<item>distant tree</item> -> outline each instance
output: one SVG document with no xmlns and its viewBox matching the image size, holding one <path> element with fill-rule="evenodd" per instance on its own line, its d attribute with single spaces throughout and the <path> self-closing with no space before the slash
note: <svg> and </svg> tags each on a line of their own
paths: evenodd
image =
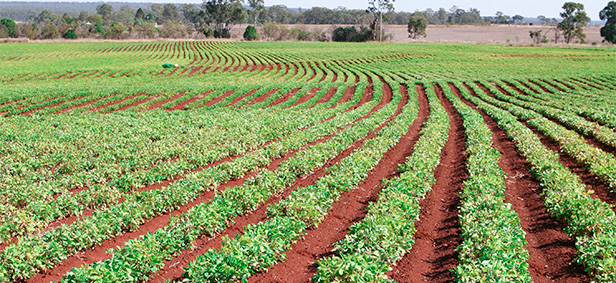
<svg viewBox="0 0 616 283">
<path fill-rule="evenodd" d="M 566 43 L 570 43 L 573 39 L 578 38 L 580 42 L 584 42 L 586 36 L 584 33 L 584 28 L 587 24 L 590 19 L 584 10 L 584 5 L 580 3 L 566 2 L 563 6 L 564 12 L 560 13 L 560 15 L 563 19 L 557 26 L 562 32 Z"/>
<path fill-rule="evenodd" d="M 121 6 L 119 11 L 117 13 L 116 12 L 114 17 L 115 21 L 121 22 L 126 26 L 133 26 L 135 22 L 135 12 L 131 7 L 127 5 L 122 5 L 124 6 Z"/>
<path fill-rule="evenodd" d="M 77 39 L 77 36 L 75 32 L 71 29 L 67 30 L 63 35 L 63 38 L 68 39 Z"/>
<path fill-rule="evenodd" d="M 408 23 L 408 27 L 409 37 L 413 39 L 417 39 L 421 36 L 426 37 L 426 30 L 428 23 L 428 22 L 426 18 L 423 14 L 419 13 L 416 13 L 411 16 L 411 18 Z"/>
<path fill-rule="evenodd" d="M 26 37 L 32 40 L 36 39 L 39 35 L 40 30 L 39 32 L 38 26 L 34 23 L 27 23 L 21 26 L 21 34 Z"/>
<path fill-rule="evenodd" d="M 48 10 L 44 10 L 36 17 L 35 22 L 36 22 L 40 24 L 44 24 L 53 23 L 54 19 L 54 17 L 52 13 Z"/>
<path fill-rule="evenodd" d="M 135 26 L 134 31 L 138 38 L 155 38 L 159 35 L 160 31 L 156 28 L 153 22 L 149 22 L 145 21 Z"/>
<path fill-rule="evenodd" d="M 101 15 L 101 16 L 105 25 L 111 22 L 112 21 L 113 13 L 114 10 L 112 6 L 106 3 L 105 3 L 98 5 L 96 8 L 97 14 Z"/>
<path fill-rule="evenodd" d="M 257 22 L 259 18 L 259 16 L 265 9 L 264 0 L 248 0 L 249 7 L 251 8 L 251 13 L 254 19 L 254 25 L 257 25 Z"/>
<path fill-rule="evenodd" d="M 7 33 L 9 37 L 17 37 L 17 33 L 16 32 L 17 26 L 14 20 L 12 19 L 6 18 L 4 18 L 0 20 L 0 25 L 6 28 Z"/>
<path fill-rule="evenodd" d="M 97 14 L 92 14 L 88 16 L 87 21 L 88 22 L 94 25 L 97 24 L 103 25 L 103 20 L 101 16 Z"/>
<path fill-rule="evenodd" d="M 500 11 L 498 11 L 495 16 L 494 20 L 496 24 L 510 24 L 511 22 L 511 17 L 507 15 Z"/>
<path fill-rule="evenodd" d="M 248 41 L 252 41 L 257 39 L 258 38 L 258 34 L 256 29 L 254 26 L 250 25 L 248 25 L 243 35 L 243 38 Z"/>
<path fill-rule="evenodd" d="M 276 24 L 273 22 L 269 22 L 264 24 L 263 23 L 262 32 L 263 36 L 268 40 L 282 41 L 283 40 L 288 39 L 289 33 L 290 31 L 284 26 Z"/>
<path fill-rule="evenodd" d="M 178 21 L 179 17 L 179 14 L 177 6 L 173 4 L 165 4 L 163 7 L 162 17 L 163 21 Z"/>
<path fill-rule="evenodd" d="M 87 11 L 83 11 L 79 13 L 78 19 L 82 22 L 86 22 L 88 17 L 90 16 L 90 13 Z"/>
<path fill-rule="evenodd" d="M 138 8 L 138 9 L 135 14 L 135 18 L 136 20 L 139 19 L 144 19 L 145 15 L 145 13 L 142 8 Z"/>
<path fill-rule="evenodd" d="M 268 15 L 270 19 L 274 22 L 278 23 L 285 24 L 289 23 L 291 19 L 291 15 L 287 7 L 283 5 L 272 5 L 268 10 Z"/>
<path fill-rule="evenodd" d="M 168 20 L 163 23 L 163 27 L 160 31 L 160 33 L 161 37 L 170 38 L 182 38 L 186 37 L 187 34 L 186 29 L 183 25 L 176 21 Z"/>
<path fill-rule="evenodd" d="M 393 12 L 395 9 L 393 4 L 396 0 L 369 0 L 369 4 L 368 11 L 373 14 L 375 18 L 374 20 L 373 29 L 378 29 L 378 31 L 374 33 L 378 36 L 378 40 L 382 42 L 383 36 L 383 14 Z"/>
<path fill-rule="evenodd" d="M 183 4 L 180 8 L 180 9 L 185 21 L 188 23 L 193 23 L 194 25 L 198 25 L 203 21 L 205 21 L 205 11 L 197 7 L 196 5 L 192 4 Z"/>
<path fill-rule="evenodd" d="M 146 13 L 146 20 L 148 21 L 152 21 L 157 23 L 160 24 L 163 22 L 163 15 L 162 17 L 163 11 L 163 6 L 160 4 L 152 4 L 151 6 L 151 10 Z"/>
<path fill-rule="evenodd" d="M 123 23 L 119 22 L 113 22 L 110 26 L 108 32 L 104 35 L 108 38 L 115 39 L 123 39 L 127 37 L 128 33 L 127 28 Z"/>
<path fill-rule="evenodd" d="M 520 15 L 516 15 L 512 17 L 513 23 L 516 24 L 522 24 L 524 20 L 524 17 Z"/>
<path fill-rule="evenodd" d="M 370 29 L 365 27 L 361 27 L 359 31 L 354 27 L 338 27 L 333 31 L 332 36 L 332 41 L 339 42 L 365 42 L 371 39 L 373 31 Z"/>
<path fill-rule="evenodd" d="M 209 16 L 209 19 L 214 23 L 214 31 L 215 37 L 222 37 L 228 33 L 231 26 L 236 23 L 240 22 L 244 20 L 244 14 L 242 8 L 243 1 L 239 0 L 204 0 L 204 8 Z"/>
<path fill-rule="evenodd" d="M 543 32 L 542 30 L 538 30 L 534 31 L 530 30 L 532 31 L 529 31 L 530 38 L 532 39 L 534 44 L 538 44 L 542 43 L 547 42 L 547 39 L 545 34 L 548 34 Z"/>
<path fill-rule="evenodd" d="M 604 37 L 605 41 L 612 43 L 616 43 L 616 1 L 610 1 L 604 9 L 600 13 L 600 19 L 606 21 L 605 26 L 601 28 L 601 36 Z"/>
<path fill-rule="evenodd" d="M 539 15 L 538 17 L 537 15 L 537 18 L 540 22 L 542 24 L 548 24 L 550 23 L 550 19 L 543 15 Z"/>
<path fill-rule="evenodd" d="M 55 39 L 59 37 L 59 30 L 57 26 L 53 24 L 48 24 L 44 26 L 41 31 L 40 36 L 43 39 Z"/>
</svg>

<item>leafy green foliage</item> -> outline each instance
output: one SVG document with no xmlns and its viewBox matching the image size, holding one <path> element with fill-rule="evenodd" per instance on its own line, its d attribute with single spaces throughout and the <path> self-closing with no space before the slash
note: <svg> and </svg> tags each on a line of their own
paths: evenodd
<svg viewBox="0 0 616 283">
<path fill-rule="evenodd" d="M 421 36 L 426 37 L 426 30 L 428 23 L 426 19 L 422 14 L 416 13 L 411 16 L 411 17 L 408 23 L 408 28 L 407 29 L 409 33 L 409 37 L 413 39 L 417 39 Z"/>
<path fill-rule="evenodd" d="M 256 29 L 254 26 L 250 25 L 248 26 L 247 26 L 243 35 L 243 38 L 248 41 L 252 41 L 257 39 L 258 38 L 258 34 Z"/>
<path fill-rule="evenodd" d="M 0 26 L 4 26 L 7 30 L 9 38 L 10 37 L 17 37 L 16 30 L 17 26 L 14 20 L 12 19 L 6 18 L 4 18 L 0 20 Z"/>
<path fill-rule="evenodd" d="M 584 5 L 580 3 L 570 2 L 566 2 L 563 6 L 564 11 L 560 15 L 563 19 L 557 26 L 563 33 L 564 38 L 566 43 L 569 43 L 576 38 L 584 44 L 586 35 L 584 33 L 584 28 L 590 20 L 585 11 L 584 10 Z"/>
<path fill-rule="evenodd" d="M 605 26 L 601 28 L 601 36 L 604 37 L 605 41 L 612 43 L 616 43 L 616 1 L 610 1 L 604 9 L 600 13 L 600 19 L 606 21 Z"/>
<path fill-rule="evenodd" d="M 362 26 L 359 31 L 354 27 L 339 27 L 335 29 L 332 34 L 332 40 L 335 42 L 364 42 L 372 39 L 373 35 L 373 31 L 371 29 Z"/>
</svg>

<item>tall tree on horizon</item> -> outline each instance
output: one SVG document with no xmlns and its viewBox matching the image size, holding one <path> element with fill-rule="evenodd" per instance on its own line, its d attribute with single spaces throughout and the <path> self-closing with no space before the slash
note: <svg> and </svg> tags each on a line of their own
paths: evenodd
<svg viewBox="0 0 616 283">
<path fill-rule="evenodd" d="M 378 22 L 378 28 L 380 30 L 374 34 L 379 36 L 379 41 L 382 41 L 383 33 L 383 13 L 387 13 L 395 11 L 393 4 L 396 0 L 369 0 L 369 4 L 368 11 L 375 16 L 375 23 Z M 373 25 L 376 27 L 377 25 Z"/>
<path fill-rule="evenodd" d="M 264 0 L 248 0 L 249 7 L 252 9 L 252 13 L 254 18 L 254 24 L 256 27 L 258 19 L 260 15 L 265 9 L 265 7 Z"/>
<path fill-rule="evenodd" d="M 228 30 L 233 23 L 241 22 L 244 18 L 244 14 L 242 8 L 243 0 L 204 0 L 203 7 L 206 12 L 209 16 L 209 20 L 213 21 L 215 28 L 215 34 L 222 36 L 224 29 Z"/>
<path fill-rule="evenodd" d="M 580 3 L 570 2 L 566 2 L 563 6 L 564 12 L 560 13 L 560 15 L 563 19 L 557 26 L 563 33 L 564 38 L 566 43 L 570 43 L 572 39 L 577 38 L 582 42 L 584 42 L 586 37 L 584 33 L 584 28 L 590 20 L 587 14 L 584 10 L 584 5 Z"/>
<path fill-rule="evenodd" d="M 616 1 L 610 1 L 605 8 L 601 11 L 599 15 L 601 20 L 605 20 L 606 22 L 605 26 L 601 28 L 601 36 L 607 41 L 611 43 L 616 43 Z"/>
</svg>

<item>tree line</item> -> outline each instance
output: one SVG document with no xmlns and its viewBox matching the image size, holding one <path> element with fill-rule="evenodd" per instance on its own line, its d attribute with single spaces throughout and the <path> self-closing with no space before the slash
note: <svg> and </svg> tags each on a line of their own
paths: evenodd
<svg viewBox="0 0 616 283">
<path fill-rule="evenodd" d="M 448 10 L 444 9 L 410 12 L 396 12 L 393 8 L 394 0 L 368 0 L 369 7 L 365 10 L 340 8 L 333 9 L 318 7 L 307 9 L 292 9 L 283 5 L 265 6 L 264 0 L 204 0 L 203 4 L 153 4 L 135 9 L 130 5 L 124 5 L 117 8 L 107 3 L 98 4 L 94 12 L 82 11 L 77 15 L 62 14 L 44 10 L 39 13 L 29 13 L 28 18 L 24 23 L 16 24 L 12 18 L 5 18 L 0 21 L 0 37 L 26 37 L 31 39 L 78 38 L 105 38 L 114 39 L 211 37 L 224 38 L 230 37 L 230 29 L 235 25 L 245 23 L 260 27 L 263 39 L 274 40 L 327 40 L 342 41 L 349 40 L 358 41 L 387 39 L 388 35 L 383 33 L 384 23 L 400 25 L 408 25 L 409 37 L 414 38 L 424 36 L 427 25 L 452 24 L 524 24 L 524 17 L 520 15 L 510 16 L 498 11 L 495 16 L 482 16 L 478 9 L 472 8 L 465 10 L 455 6 Z M 536 43 L 547 42 L 550 35 L 557 42 L 562 39 L 567 43 L 575 41 L 584 42 L 583 28 L 590 21 L 581 3 L 567 2 L 563 7 L 562 20 L 550 19 L 542 16 L 538 17 L 541 22 L 555 27 L 547 31 L 540 30 L 532 31 L 530 35 Z M 610 1 L 599 17 L 607 22 L 601 33 L 608 42 L 614 42 L 616 27 L 614 23 L 615 1 Z M 321 24 L 358 26 L 339 28 L 325 35 L 322 31 L 311 31 L 304 27 L 287 28 L 281 24 Z"/>
</svg>

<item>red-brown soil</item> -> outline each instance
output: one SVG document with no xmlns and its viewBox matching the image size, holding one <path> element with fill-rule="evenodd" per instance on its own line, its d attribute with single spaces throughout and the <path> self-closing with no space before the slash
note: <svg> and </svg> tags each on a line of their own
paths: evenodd
<svg viewBox="0 0 616 283">
<path fill-rule="evenodd" d="M 136 94 L 124 97 L 118 100 L 107 103 L 94 108 L 87 111 L 88 113 L 97 111 L 103 109 L 104 109 L 110 106 L 115 105 L 127 100 L 132 99 L 139 96 L 144 95 L 141 93 L 137 93 L 139 94 Z"/>
<path fill-rule="evenodd" d="M 32 109 L 25 112 L 19 113 L 19 115 L 22 115 L 27 116 L 37 111 L 42 110 L 48 108 L 53 108 L 64 104 L 81 98 L 83 97 L 76 97 L 74 98 L 62 101 L 59 102 L 51 105 L 38 107 L 39 108 Z"/>
<path fill-rule="evenodd" d="M 316 87 L 309 90 L 309 92 L 305 95 L 304 95 L 299 99 L 292 105 L 289 107 L 294 107 L 300 105 L 313 98 L 317 93 L 320 89 L 321 88 Z"/>
<path fill-rule="evenodd" d="M 148 110 L 151 110 L 159 108 L 168 103 L 172 101 L 174 101 L 178 99 L 186 94 L 186 92 L 181 92 L 174 95 L 174 96 L 167 99 L 153 104 L 148 107 Z"/>
<path fill-rule="evenodd" d="M 493 145 L 502 153 L 499 165 L 507 175 L 506 183 L 507 187 L 505 193 L 507 202 L 511 203 L 513 208 L 520 218 L 520 223 L 523 229 L 527 233 L 525 237 L 528 243 L 526 248 L 529 252 L 529 269 L 534 282 L 588 282 L 589 279 L 582 266 L 574 262 L 576 255 L 575 243 L 563 231 L 564 226 L 551 217 L 547 212 L 542 196 L 542 189 L 539 183 L 533 179 L 530 172 L 531 168 L 527 162 L 518 152 L 513 142 L 507 135 L 504 130 L 500 129 L 495 121 L 484 112 L 480 110 L 473 104 L 463 99 L 458 89 L 453 86 L 450 86 L 456 95 L 461 98 L 463 102 L 479 112 L 492 132 Z"/>
<path fill-rule="evenodd" d="M 152 95 L 147 97 L 147 98 L 137 101 L 134 102 L 128 105 L 126 105 L 117 109 L 118 110 L 110 111 L 109 113 L 127 110 L 127 109 L 143 104 L 148 102 L 158 97 L 160 97 L 160 93 L 159 95 Z"/>
<path fill-rule="evenodd" d="M 318 104 L 324 103 L 329 101 L 334 96 L 337 91 L 338 87 L 333 87 L 329 89 L 327 93 L 320 98 L 314 105 L 309 108 L 311 108 L 315 107 Z"/>
<path fill-rule="evenodd" d="M 294 88 L 287 92 L 286 94 L 282 95 L 275 100 L 266 107 L 271 107 L 287 101 L 293 96 L 298 93 L 301 89 L 302 88 Z"/>
<path fill-rule="evenodd" d="M 180 110 L 184 110 L 186 106 L 192 103 L 204 98 L 208 94 L 213 92 L 213 90 L 211 90 L 202 93 L 196 96 L 178 104 L 168 109 L 169 111 Z"/>
<path fill-rule="evenodd" d="M 86 107 L 86 106 L 91 105 L 99 101 L 107 98 L 112 96 L 116 96 L 118 94 L 114 94 L 114 95 L 107 96 L 95 99 L 81 104 L 76 105 L 63 109 L 54 112 L 54 114 L 58 114 L 65 113 L 69 111 L 74 109 Z"/>
<path fill-rule="evenodd" d="M 270 96 L 274 94 L 280 90 L 279 88 L 269 89 L 265 94 L 259 96 L 246 104 L 247 105 L 251 105 L 263 102 L 269 98 Z"/>
<path fill-rule="evenodd" d="M 260 90 L 258 88 L 249 91 L 242 95 L 234 99 L 230 102 L 228 106 L 230 106 L 234 105 L 238 102 L 242 100 L 247 97 L 251 96 L 252 95 L 258 91 Z"/>
<path fill-rule="evenodd" d="M 420 217 L 416 224 L 415 242 L 412 248 L 393 268 L 387 275 L 398 282 L 453 282 L 453 273 L 449 270 L 456 267 L 458 255 L 455 249 L 461 244 L 461 229 L 459 225 L 459 213 L 460 199 L 459 194 L 463 188 L 463 182 L 468 176 L 466 169 L 466 147 L 464 139 L 464 130 L 461 118 L 442 94 L 442 89 L 436 85 L 435 89 L 450 118 L 450 129 L 447 142 L 442 150 L 440 163 L 435 170 L 436 182 L 432 189 L 420 203 Z M 420 93 L 424 95 L 424 90 L 420 88 Z"/>
<path fill-rule="evenodd" d="M 207 102 L 204 106 L 206 107 L 211 107 L 223 100 L 231 95 L 235 92 L 235 90 L 231 90 L 226 92 L 225 92 L 221 95 Z M 202 106 L 198 108 L 202 108 L 203 106 Z"/>
<path fill-rule="evenodd" d="M 338 106 L 340 104 L 347 102 L 352 98 L 355 93 L 356 89 L 356 86 L 348 86 L 338 102 L 330 107 L 330 108 L 334 108 Z"/>
</svg>

